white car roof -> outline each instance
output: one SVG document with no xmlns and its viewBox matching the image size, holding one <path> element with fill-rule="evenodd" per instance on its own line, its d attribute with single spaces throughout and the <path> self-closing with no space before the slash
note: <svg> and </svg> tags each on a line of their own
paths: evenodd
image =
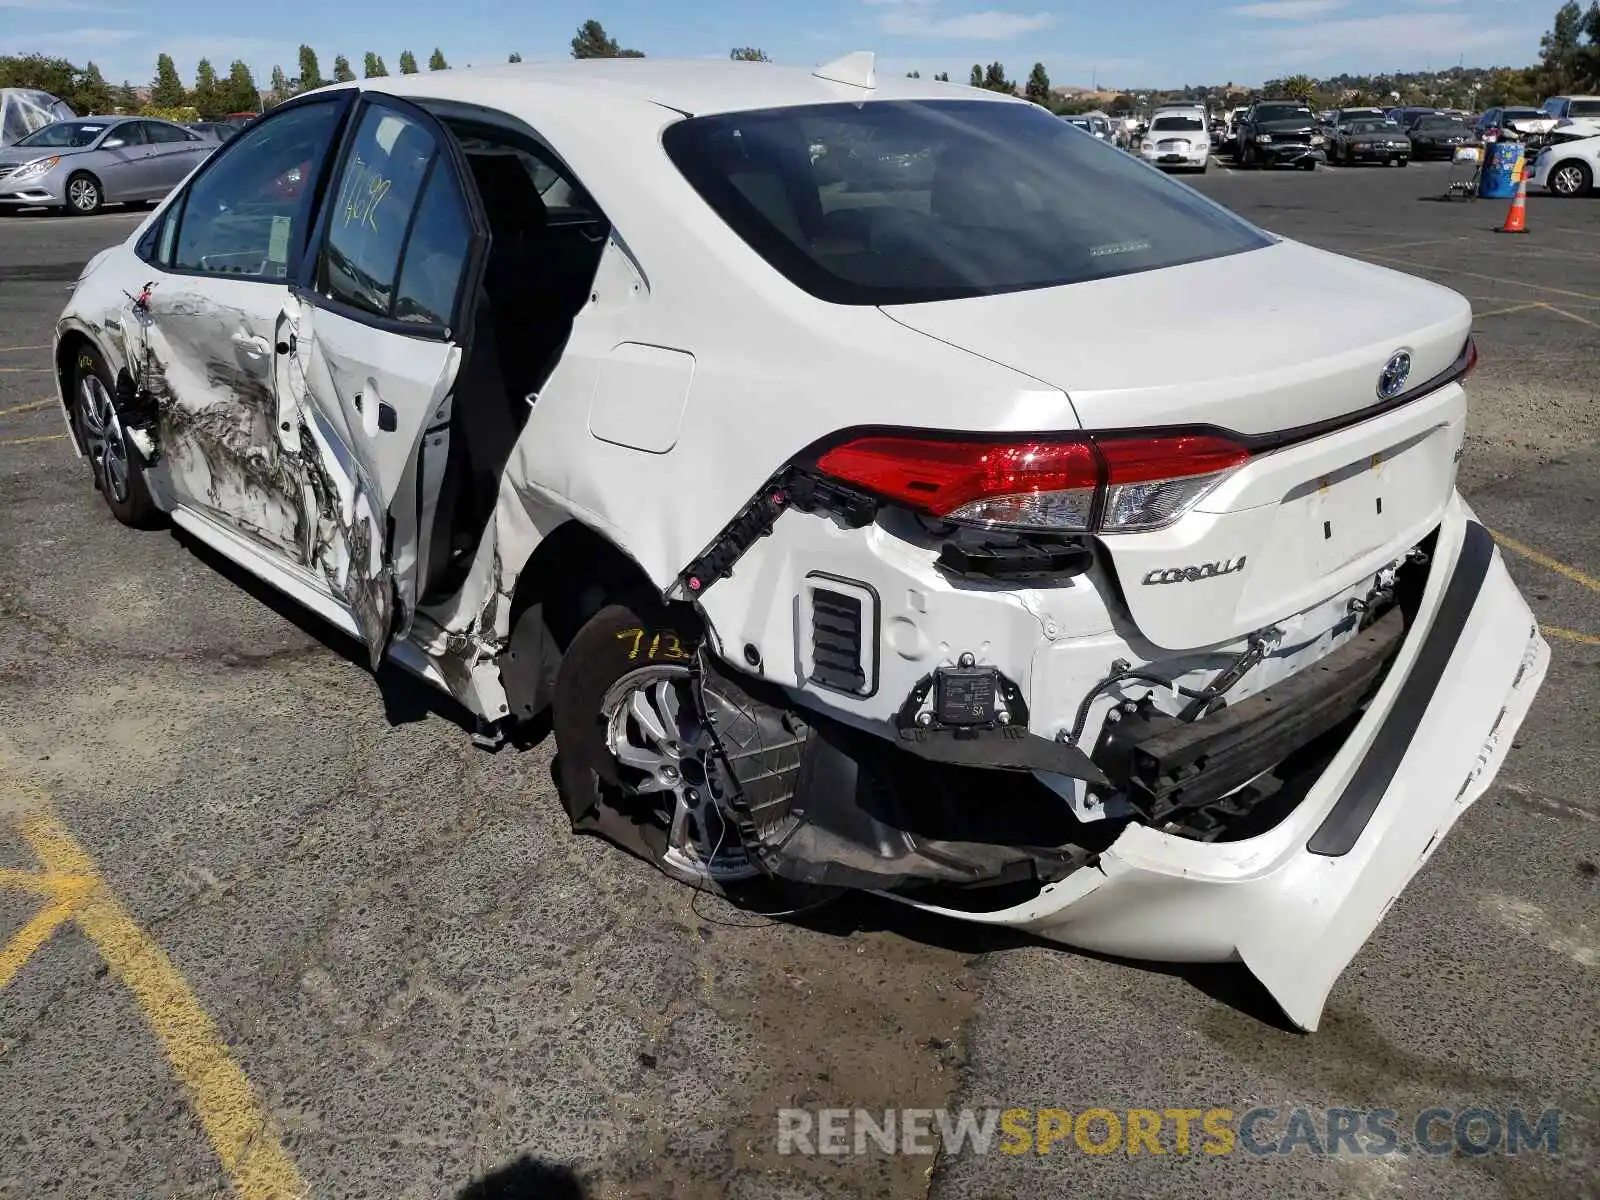
<svg viewBox="0 0 1600 1200">
<path fill-rule="evenodd" d="M 536 95 L 552 100 L 552 92 L 568 93 L 574 103 L 580 96 L 670 108 L 693 116 L 768 108 L 869 100 L 927 100 L 948 99 L 1028 103 L 1020 98 L 957 84 L 911 79 L 894 72 L 879 72 L 872 90 L 818 78 L 809 68 L 718 59 L 642 59 L 565 60 L 508 64 L 365 79 L 338 86 L 376 89 L 399 96 L 449 99 L 517 112 Z M 645 118 L 659 124 L 659 111 Z"/>
</svg>

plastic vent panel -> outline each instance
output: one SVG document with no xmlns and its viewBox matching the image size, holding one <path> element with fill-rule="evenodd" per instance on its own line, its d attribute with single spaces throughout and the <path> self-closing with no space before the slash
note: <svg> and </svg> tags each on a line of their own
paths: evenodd
<svg viewBox="0 0 1600 1200">
<path fill-rule="evenodd" d="M 865 690 L 868 681 L 862 663 L 862 636 L 863 614 L 860 598 L 816 586 L 812 591 L 812 667 L 810 678 L 819 685 L 858 694 Z"/>
</svg>

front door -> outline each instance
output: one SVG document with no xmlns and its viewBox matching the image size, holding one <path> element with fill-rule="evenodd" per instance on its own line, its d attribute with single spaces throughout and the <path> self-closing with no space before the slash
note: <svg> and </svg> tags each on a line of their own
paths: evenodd
<svg viewBox="0 0 1600 1200">
<path fill-rule="evenodd" d="M 177 500 L 303 566 L 312 518 L 303 507 L 303 467 L 281 442 L 275 391 L 276 327 L 288 296 L 289 277 L 309 237 L 313 171 L 329 160 L 350 100 L 337 96 L 288 106 L 218 151 L 158 219 L 148 252 L 152 286 L 146 314 L 130 303 L 122 318 L 130 371 L 157 396 L 159 463 Z"/>
<path fill-rule="evenodd" d="M 101 182 L 103 200 L 110 202 L 146 196 L 151 193 L 156 165 L 150 156 L 153 149 L 147 142 L 145 132 L 146 122 L 128 121 L 109 129 L 97 148 L 106 159 L 98 172 Z"/>
<path fill-rule="evenodd" d="M 449 421 L 488 241 L 487 227 L 459 145 L 436 120 L 412 104 L 365 91 L 351 123 L 339 166 L 328 188 L 307 278 L 293 290 L 280 322 L 277 338 L 294 346 L 293 361 L 278 372 L 288 406 L 279 420 L 313 445 L 299 445 L 318 519 L 309 553 L 336 595 L 348 605 L 377 667 L 391 638 L 406 631 L 427 566 L 430 527 L 448 453 Z"/>
</svg>

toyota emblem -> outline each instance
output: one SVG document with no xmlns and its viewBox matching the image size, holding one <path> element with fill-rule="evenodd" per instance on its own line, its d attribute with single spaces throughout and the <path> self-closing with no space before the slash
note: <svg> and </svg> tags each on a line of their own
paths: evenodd
<svg viewBox="0 0 1600 1200">
<path fill-rule="evenodd" d="M 1389 359 L 1379 377 L 1377 388 L 1377 396 L 1383 400 L 1393 399 L 1403 392 L 1409 377 L 1411 366 L 1411 358 L 1408 352 L 1398 351 Z"/>
</svg>

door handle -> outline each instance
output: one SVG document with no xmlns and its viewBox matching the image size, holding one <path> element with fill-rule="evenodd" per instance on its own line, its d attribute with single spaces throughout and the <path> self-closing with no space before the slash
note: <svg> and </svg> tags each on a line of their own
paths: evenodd
<svg viewBox="0 0 1600 1200">
<path fill-rule="evenodd" d="M 235 334 L 232 339 L 233 343 L 241 353 L 252 359 L 265 357 L 272 349 L 271 345 L 264 337 L 239 334 Z"/>
<path fill-rule="evenodd" d="M 380 400 L 377 409 L 377 429 L 384 432 L 395 432 L 398 426 L 397 411 L 389 404 Z M 364 414 L 362 393 L 357 393 L 353 398 L 353 404 L 356 410 Z"/>
</svg>

